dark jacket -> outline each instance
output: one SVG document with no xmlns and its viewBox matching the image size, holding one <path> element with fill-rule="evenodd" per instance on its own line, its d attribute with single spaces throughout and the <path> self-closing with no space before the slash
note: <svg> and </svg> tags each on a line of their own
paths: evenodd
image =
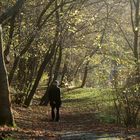
<svg viewBox="0 0 140 140">
<path fill-rule="evenodd" d="M 49 90 L 49 97 L 50 105 L 53 107 L 60 107 L 61 105 L 61 101 L 60 92 L 60 88 L 55 85 L 52 85 Z"/>
</svg>

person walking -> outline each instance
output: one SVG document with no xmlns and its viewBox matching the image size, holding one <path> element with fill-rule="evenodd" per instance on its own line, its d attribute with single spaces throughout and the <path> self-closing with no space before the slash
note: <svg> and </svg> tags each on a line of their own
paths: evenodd
<svg viewBox="0 0 140 140">
<path fill-rule="evenodd" d="M 60 115 L 59 110 L 61 106 L 61 102 L 60 89 L 58 86 L 59 84 L 57 80 L 55 80 L 50 87 L 49 92 L 49 98 L 51 109 L 51 113 L 52 121 L 54 121 L 58 122 L 60 119 Z"/>
</svg>

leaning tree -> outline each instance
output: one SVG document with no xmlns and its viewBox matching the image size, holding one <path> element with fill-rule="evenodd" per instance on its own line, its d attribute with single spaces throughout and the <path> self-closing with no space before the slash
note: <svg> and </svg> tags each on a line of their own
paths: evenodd
<svg viewBox="0 0 140 140">
<path fill-rule="evenodd" d="M 3 43 L 2 26 L 0 25 L 0 125 L 9 125 L 13 126 L 13 123 L 14 121 L 11 109 L 10 96 L 8 79 L 7 74 L 4 58 Z M 0 16 L 0 24 L 7 24 L 6 23 L 6 22 L 17 13 L 19 12 L 19 10 L 22 6 L 25 1 L 26 0 L 18 0 L 15 4 L 15 5 L 8 9 L 3 13 Z"/>
</svg>

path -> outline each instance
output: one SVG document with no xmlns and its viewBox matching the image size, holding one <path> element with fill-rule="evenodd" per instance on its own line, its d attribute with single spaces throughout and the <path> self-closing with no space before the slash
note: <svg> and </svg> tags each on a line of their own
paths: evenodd
<svg viewBox="0 0 140 140">
<path fill-rule="evenodd" d="M 14 106 L 14 113 L 16 124 L 19 127 L 9 131 L 10 134 L 13 139 L 11 140 L 97 140 L 105 140 L 105 136 L 109 137 L 105 134 L 111 134 L 111 140 L 114 140 L 112 139 L 113 137 L 112 136 L 119 131 L 120 132 L 124 132 L 125 130 L 124 128 L 120 128 L 116 126 L 112 125 L 106 125 L 101 124 L 96 120 L 93 112 L 87 113 L 88 112 L 84 112 L 78 113 L 74 112 L 68 108 L 62 107 L 61 112 L 61 121 L 59 122 L 50 122 L 50 110 L 49 106 L 35 106 L 35 105 L 28 108 L 18 107 L 20 106 Z M 116 140 L 118 139 L 113 139 Z"/>
</svg>

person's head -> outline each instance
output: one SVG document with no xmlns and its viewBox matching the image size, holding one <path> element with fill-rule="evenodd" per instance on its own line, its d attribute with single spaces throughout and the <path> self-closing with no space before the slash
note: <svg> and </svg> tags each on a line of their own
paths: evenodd
<svg viewBox="0 0 140 140">
<path fill-rule="evenodd" d="M 53 85 L 58 86 L 59 84 L 59 83 L 56 79 L 53 83 Z"/>
</svg>

